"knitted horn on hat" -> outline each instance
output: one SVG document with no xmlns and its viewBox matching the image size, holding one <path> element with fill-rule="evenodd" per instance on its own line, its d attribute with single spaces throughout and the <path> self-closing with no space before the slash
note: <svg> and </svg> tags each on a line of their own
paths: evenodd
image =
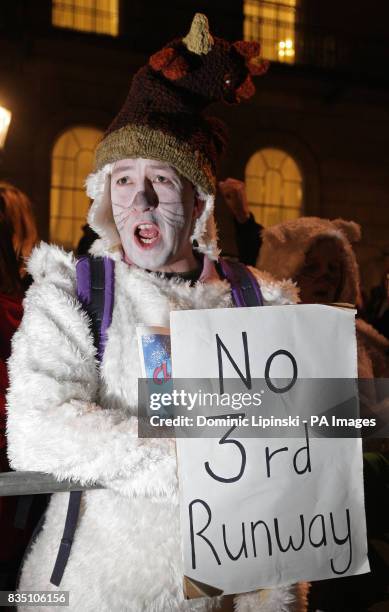
<svg viewBox="0 0 389 612">
<path fill-rule="evenodd" d="M 169 163 L 194 184 L 206 200 L 205 210 L 197 222 L 192 239 L 196 240 L 198 249 L 214 258 L 217 256 L 215 228 L 213 222 L 213 199 L 216 189 L 216 165 L 225 143 L 225 132 L 221 122 L 204 114 L 208 105 L 219 100 L 234 104 L 254 95 L 255 89 L 251 76 L 265 73 L 268 64 L 259 58 L 260 43 L 239 41 L 232 44 L 210 34 L 207 17 L 196 13 L 187 36 L 174 40 L 149 58 L 149 62 L 135 74 L 126 100 L 121 110 L 109 127 L 96 150 L 95 171 L 87 180 L 88 194 L 95 199 L 88 218 L 90 224 L 108 244 L 119 242 L 111 212 L 100 205 L 107 188 L 101 182 L 101 170 L 110 172 L 112 163 L 122 159 L 139 157 L 158 160 Z"/>
</svg>

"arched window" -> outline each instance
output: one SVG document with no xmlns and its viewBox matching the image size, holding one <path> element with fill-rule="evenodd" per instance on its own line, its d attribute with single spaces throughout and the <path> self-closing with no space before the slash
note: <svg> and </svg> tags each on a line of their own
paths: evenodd
<svg viewBox="0 0 389 612">
<path fill-rule="evenodd" d="M 299 217 L 302 210 L 303 183 L 300 171 L 295 161 L 286 152 L 279 149 L 265 148 L 257 152 L 251 157 L 246 166 L 245 176 L 247 196 L 250 209 L 258 223 L 266 227 L 280 222 Z"/>
<path fill-rule="evenodd" d="M 57 140 L 53 148 L 52 161 L 50 207 L 50 240 L 68 249 L 72 249 L 76 247 L 82 234 L 82 227 L 85 223 L 90 201 L 86 195 L 84 185 L 86 177 L 92 170 L 95 147 L 102 137 L 103 132 L 95 128 L 83 126 L 75 126 L 62 134 Z"/>
</svg>

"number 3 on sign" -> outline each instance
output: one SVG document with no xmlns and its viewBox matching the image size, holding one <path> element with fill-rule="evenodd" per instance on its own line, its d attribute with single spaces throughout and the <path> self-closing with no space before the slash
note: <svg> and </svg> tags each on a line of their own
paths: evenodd
<svg viewBox="0 0 389 612">
<path fill-rule="evenodd" d="M 229 436 L 234 430 L 236 427 L 234 424 L 219 441 L 219 445 L 226 444 L 232 444 L 236 446 L 240 453 L 240 457 L 241 463 L 240 469 L 237 475 L 232 477 L 228 478 L 223 477 L 214 473 L 210 466 L 207 460 L 204 465 L 207 472 L 212 478 L 220 482 L 227 483 L 232 483 L 238 481 L 242 476 L 244 472 L 246 464 L 246 452 L 244 447 L 242 443 L 237 440 L 228 438 Z"/>
</svg>

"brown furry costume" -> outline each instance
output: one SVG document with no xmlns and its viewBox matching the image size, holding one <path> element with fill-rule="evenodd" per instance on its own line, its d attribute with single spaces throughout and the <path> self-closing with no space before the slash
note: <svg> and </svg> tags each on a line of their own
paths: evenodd
<svg viewBox="0 0 389 612">
<path fill-rule="evenodd" d="M 358 266 L 352 244 L 359 241 L 361 235 L 360 226 L 354 222 L 337 219 L 332 221 L 315 217 L 303 217 L 298 219 L 285 222 L 263 230 L 262 234 L 263 242 L 257 265 L 259 269 L 268 272 L 276 279 L 295 278 L 303 266 L 306 255 L 313 245 L 319 240 L 325 238 L 332 238 L 339 241 L 342 247 L 343 261 L 343 284 L 337 301 L 356 305 L 360 300 L 360 278 Z M 389 341 L 380 334 L 370 325 L 362 319 L 356 319 L 358 351 L 358 372 L 360 378 L 389 377 L 389 361 L 386 354 L 389 349 Z"/>
</svg>

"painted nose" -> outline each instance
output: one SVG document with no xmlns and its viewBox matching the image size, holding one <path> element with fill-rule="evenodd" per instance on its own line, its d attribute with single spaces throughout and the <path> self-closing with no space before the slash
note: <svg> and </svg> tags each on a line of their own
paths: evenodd
<svg viewBox="0 0 389 612">
<path fill-rule="evenodd" d="M 136 210 L 143 211 L 153 209 L 158 206 L 158 198 L 156 193 L 152 185 L 149 181 L 145 181 L 144 188 L 142 191 L 138 191 L 135 197 L 133 202 L 133 206 Z"/>
</svg>

